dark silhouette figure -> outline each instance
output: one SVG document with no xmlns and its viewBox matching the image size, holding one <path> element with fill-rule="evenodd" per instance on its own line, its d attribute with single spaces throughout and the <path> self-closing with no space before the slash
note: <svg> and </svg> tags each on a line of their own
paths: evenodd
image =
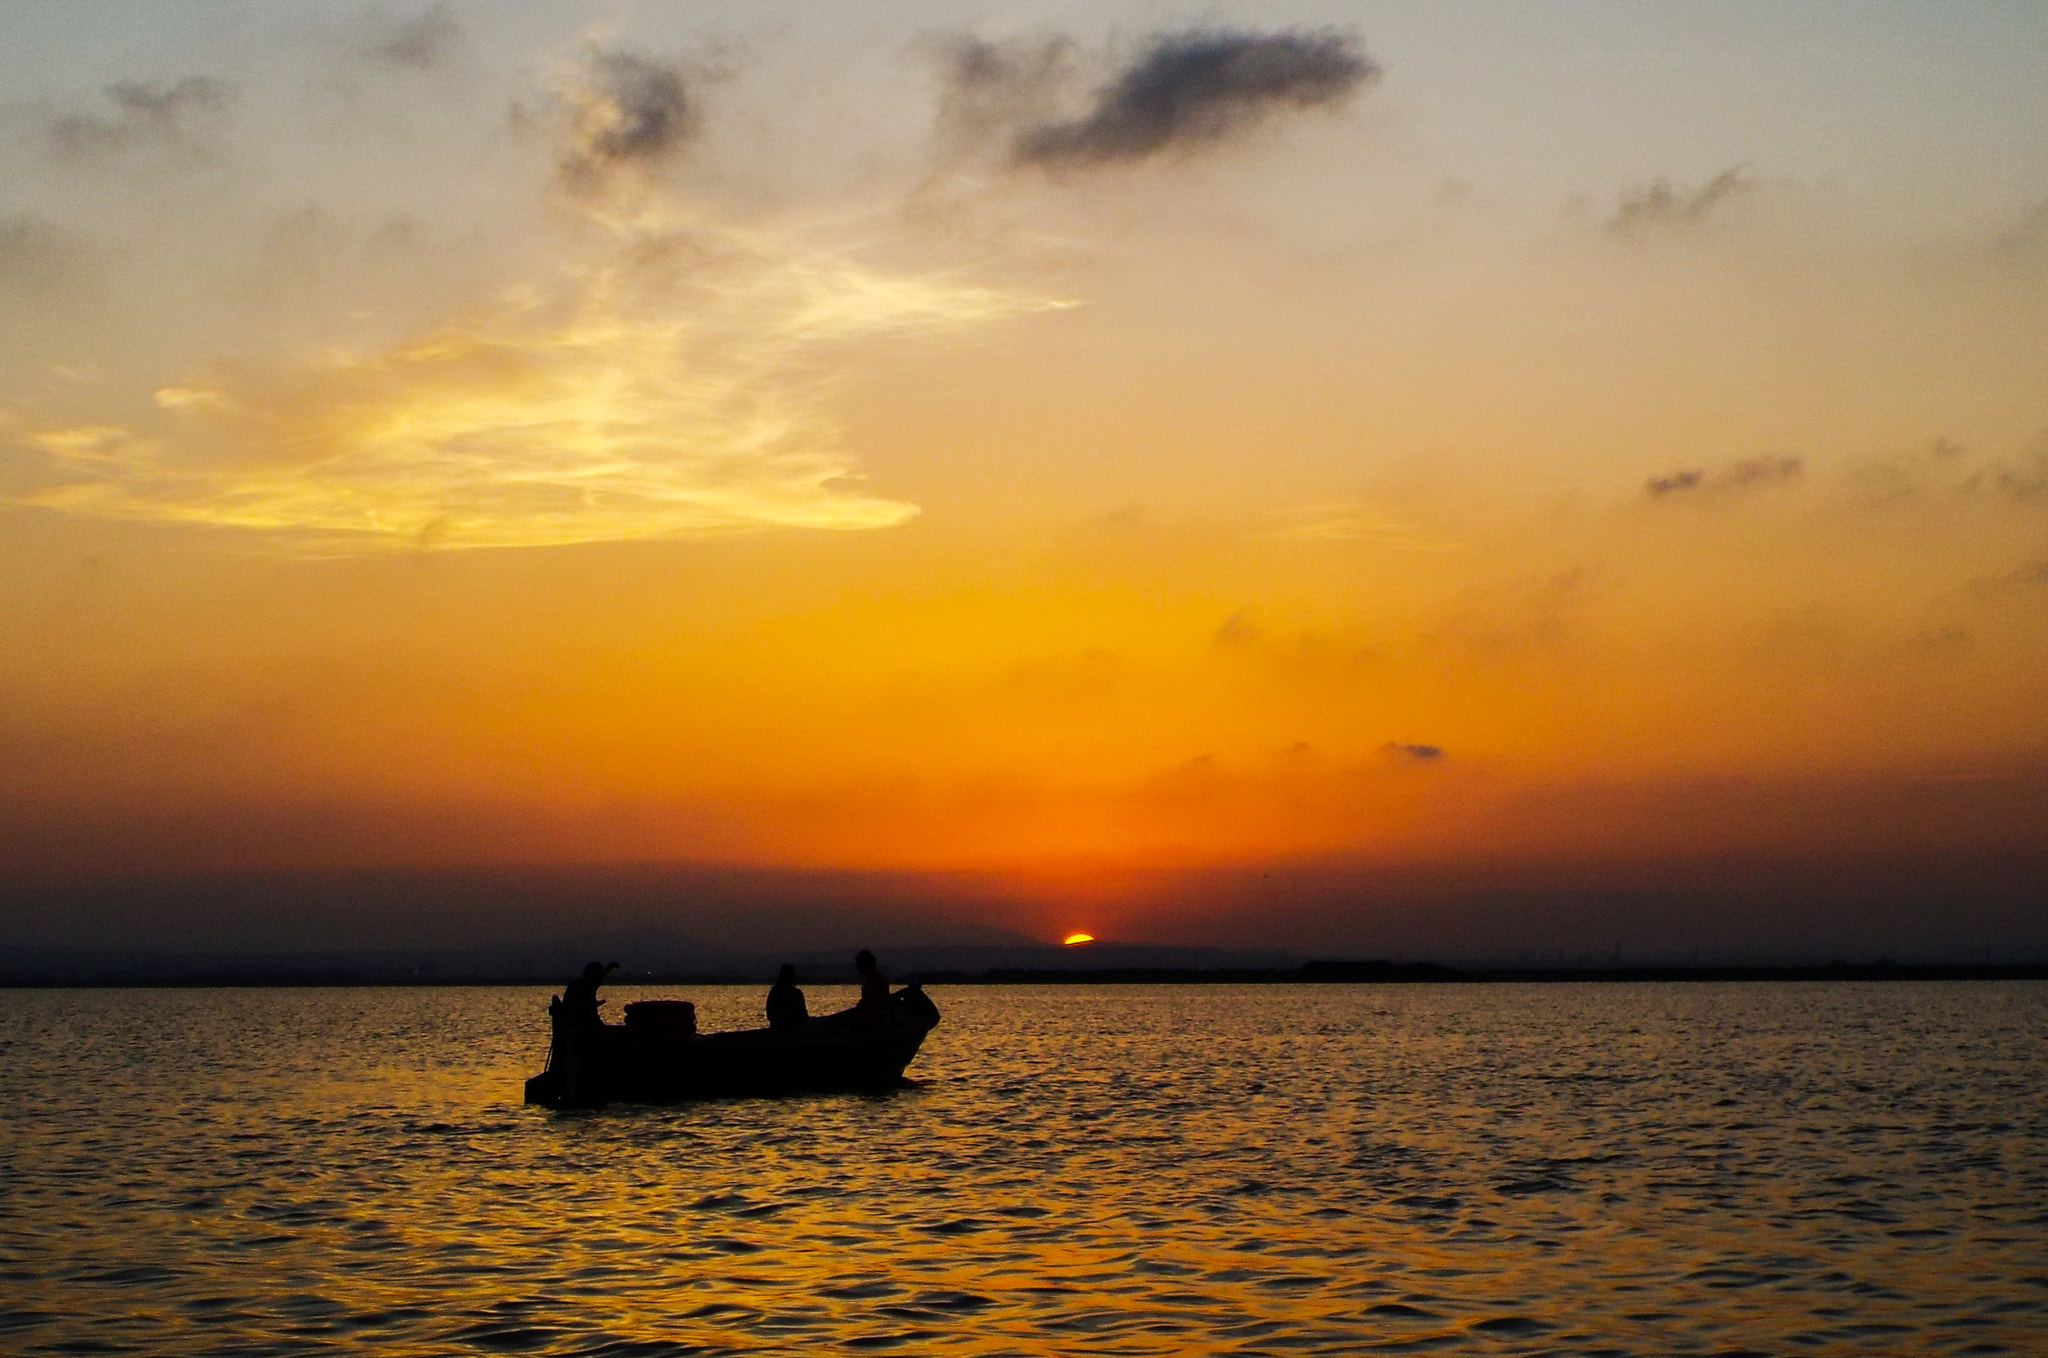
<svg viewBox="0 0 2048 1358">
<path fill-rule="evenodd" d="M 796 984 L 796 969 L 793 964 L 782 964 L 777 980 L 766 997 L 766 1014 L 771 1029 L 785 1032 L 802 1028 L 809 1018 L 804 992 Z"/>
<path fill-rule="evenodd" d="M 616 961 L 606 964 L 593 961 L 586 965 L 580 977 L 566 984 L 562 998 L 562 1009 L 570 1020 L 578 1023 L 593 1024 L 602 1023 L 598 1010 L 604 1002 L 597 998 L 597 990 L 611 972 L 620 966 Z"/>
<path fill-rule="evenodd" d="M 865 949 L 856 954 L 855 965 L 861 981 L 861 996 L 853 1012 L 857 1020 L 865 1026 L 878 1026 L 891 1024 L 893 1017 L 890 1001 L 890 979 L 880 968 L 874 953 Z"/>
</svg>

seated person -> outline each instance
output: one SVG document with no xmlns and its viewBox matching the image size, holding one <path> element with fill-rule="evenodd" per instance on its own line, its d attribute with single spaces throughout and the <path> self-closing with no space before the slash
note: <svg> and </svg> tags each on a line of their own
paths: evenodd
<svg viewBox="0 0 2048 1358">
<path fill-rule="evenodd" d="M 796 984 L 796 970 L 793 964 L 783 964 L 774 985 L 766 996 L 766 1014 L 771 1029 L 778 1031 L 789 1031 L 802 1028 L 809 1018 L 804 992 Z"/>
<path fill-rule="evenodd" d="M 600 1023 L 599 1007 L 605 1002 L 597 998 L 597 990 L 612 970 L 616 970 L 620 964 L 616 961 L 606 964 L 593 961 L 586 965 L 580 977 L 571 981 L 565 986 L 562 1001 L 562 1008 L 572 1020 L 582 1023 Z"/>
<path fill-rule="evenodd" d="M 890 1002 L 890 979 L 880 968 L 872 951 L 862 950 L 856 956 L 855 965 L 861 981 L 861 996 L 853 1012 L 864 1025 L 890 1024 L 894 1017 Z"/>
</svg>

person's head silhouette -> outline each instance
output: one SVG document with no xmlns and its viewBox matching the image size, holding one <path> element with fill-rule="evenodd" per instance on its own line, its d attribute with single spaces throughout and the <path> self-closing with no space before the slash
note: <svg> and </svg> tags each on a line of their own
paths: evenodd
<svg viewBox="0 0 2048 1358">
<path fill-rule="evenodd" d="M 778 975 L 778 984 L 794 984 L 797 978 L 796 969 L 793 964 L 784 963 L 780 968 Z"/>
</svg>

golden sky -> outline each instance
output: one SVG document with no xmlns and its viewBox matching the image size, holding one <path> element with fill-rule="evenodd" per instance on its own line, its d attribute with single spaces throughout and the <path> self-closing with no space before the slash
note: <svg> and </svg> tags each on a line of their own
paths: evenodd
<svg viewBox="0 0 2048 1358">
<path fill-rule="evenodd" d="M 21 882 L 216 870 L 531 863 L 693 862 L 988 875 L 1047 905 L 1020 918 L 1049 937 L 1129 916 L 1171 934 L 1173 876 L 1316 863 L 1477 879 L 1740 858 L 1810 864 L 1914 853 L 2032 863 L 2048 822 L 2048 11 L 2029 6 L 1255 5 L 192 5 L 0 6 L 0 718 L 0 872 Z M 1259 937 L 1249 894 L 1231 937 Z"/>
</svg>

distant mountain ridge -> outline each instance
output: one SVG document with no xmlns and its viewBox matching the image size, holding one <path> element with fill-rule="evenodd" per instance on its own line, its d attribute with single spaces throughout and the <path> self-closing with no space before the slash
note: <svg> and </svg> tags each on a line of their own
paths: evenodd
<svg viewBox="0 0 2048 1358">
<path fill-rule="evenodd" d="M 614 984 L 654 978 L 768 982 L 782 963 L 793 963 L 807 980 L 824 983 L 854 980 L 851 949 L 805 949 L 774 953 L 728 947 L 664 929 L 646 928 L 595 932 L 518 943 L 454 949 L 323 949 L 246 951 L 29 947 L 0 947 L 0 981 L 66 983 L 114 982 L 193 984 L 215 977 L 225 983 L 331 979 L 379 982 L 565 981 L 590 960 L 621 963 Z M 887 971 L 898 978 L 925 973 L 979 974 L 992 971 L 1289 969 L 1306 960 L 1294 953 L 1106 942 L 1070 947 L 1021 939 L 1004 943 L 873 945 Z"/>
</svg>

